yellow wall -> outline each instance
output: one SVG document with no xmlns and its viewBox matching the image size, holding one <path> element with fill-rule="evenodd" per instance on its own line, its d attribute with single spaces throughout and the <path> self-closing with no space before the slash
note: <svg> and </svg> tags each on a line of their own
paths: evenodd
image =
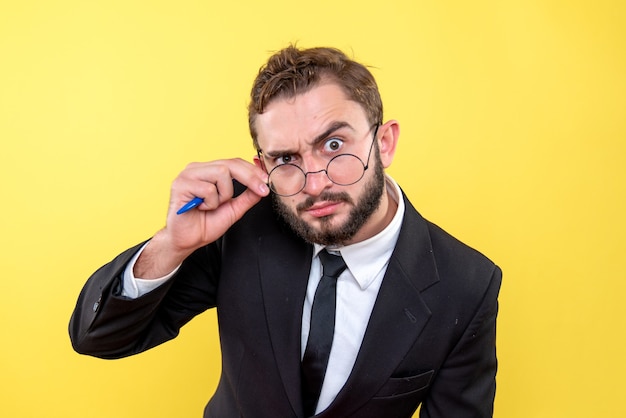
<svg viewBox="0 0 626 418">
<path fill-rule="evenodd" d="M 495 417 L 625 417 L 624 391 L 625 361 L 626 223 L 626 52 L 625 6 L 621 0 L 327 1 L 142 1 L 0 0 L 0 170 L 2 202 L 0 220 L 0 335 L 0 417 L 198 417 L 217 382 L 219 359 L 214 313 L 203 314 L 183 330 L 179 339 L 134 358 L 109 362 L 76 355 L 71 349 L 65 328 L 78 292 L 90 273 L 122 250 L 149 236 L 163 224 L 170 181 L 188 161 L 253 155 L 246 124 L 247 94 L 256 71 L 272 51 L 298 40 L 301 46 L 333 45 L 352 52 L 357 59 L 375 66 L 388 117 L 401 121 L 401 148 L 391 171 L 424 215 L 493 258 L 505 270 L 498 335 L 500 365 Z"/>
</svg>

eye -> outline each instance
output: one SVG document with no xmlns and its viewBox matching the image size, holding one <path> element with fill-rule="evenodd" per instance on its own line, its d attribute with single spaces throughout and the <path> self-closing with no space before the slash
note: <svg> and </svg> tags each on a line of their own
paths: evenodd
<svg viewBox="0 0 626 418">
<path fill-rule="evenodd" d="M 293 156 L 289 154 L 284 154 L 286 155 L 281 155 L 281 156 L 276 158 L 275 160 L 278 165 L 284 164 L 288 164 L 293 162 Z"/>
<path fill-rule="evenodd" d="M 324 151 L 327 152 L 333 153 L 341 149 L 343 142 L 340 138 L 332 138 L 328 139 L 324 144 Z"/>
</svg>

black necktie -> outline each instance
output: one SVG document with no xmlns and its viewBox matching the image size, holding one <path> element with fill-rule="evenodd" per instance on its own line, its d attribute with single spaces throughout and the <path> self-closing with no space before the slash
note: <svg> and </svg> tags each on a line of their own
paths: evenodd
<svg viewBox="0 0 626 418">
<path fill-rule="evenodd" d="M 345 270 L 346 266 L 342 257 L 329 254 L 326 250 L 322 250 L 319 254 L 323 269 L 323 274 L 315 293 L 311 314 L 309 334 L 305 351 L 302 362 L 302 390 L 305 416 L 309 417 L 314 415 L 325 374 L 327 366 L 334 333 L 336 298 L 336 282 L 339 275 Z"/>
</svg>

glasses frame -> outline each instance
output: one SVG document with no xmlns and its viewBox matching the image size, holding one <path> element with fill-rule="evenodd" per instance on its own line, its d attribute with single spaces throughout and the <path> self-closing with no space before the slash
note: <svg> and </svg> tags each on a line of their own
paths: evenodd
<svg viewBox="0 0 626 418">
<path fill-rule="evenodd" d="M 364 177 L 365 173 L 369 167 L 369 163 L 371 156 L 371 154 L 377 135 L 381 123 L 379 122 L 372 125 L 368 132 L 375 128 L 372 140 L 368 154 L 367 160 L 364 164 L 362 159 L 356 155 L 351 153 L 343 153 L 335 156 L 328 161 L 326 168 L 315 171 L 309 171 L 305 172 L 300 166 L 289 163 L 281 164 L 273 168 L 268 172 L 262 155 L 263 151 L 259 149 L 257 151 L 257 155 L 263 166 L 263 167 L 268 174 L 268 180 L 276 169 L 286 166 L 292 166 L 299 170 L 304 175 L 304 181 L 302 187 L 297 192 L 288 194 L 277 193 L 272 186 L 272 183 L 268 181 L 268 185 L 274 194 L 283 197 L 288 197 L 293 196 L 301 192 L 306 186 L 307 178 L 309 174 L 314 174 L 324 172 L 329 180 L 334 184 L 342 186 L 347 186 L 355 184 L 361 180 Z M 332 162 L 338 158 L 350 155 L 360 161 L 363 166 L 363 171 L 360 177 L 354 181 L 349 183 L 339 183 L 333 180 L 328 174 L 328 169 Z"/>
</svg>

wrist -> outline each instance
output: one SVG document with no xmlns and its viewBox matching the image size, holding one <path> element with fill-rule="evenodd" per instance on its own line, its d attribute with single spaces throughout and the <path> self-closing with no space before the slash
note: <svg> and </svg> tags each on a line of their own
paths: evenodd
<svg viewBox="0 0 626 418">
<path fill-rule="evenodd" d="M 133 269 L 133 275 L 138 278 L 149 280 L 160 278 L 169 274 L 177 269 L 186 257 L 190 255 L 191 251 L 177 248 L 171 244 L 164 229 L 155 234 L 153 238 L 149 241 L 137 259 Z"/>
</svg>

